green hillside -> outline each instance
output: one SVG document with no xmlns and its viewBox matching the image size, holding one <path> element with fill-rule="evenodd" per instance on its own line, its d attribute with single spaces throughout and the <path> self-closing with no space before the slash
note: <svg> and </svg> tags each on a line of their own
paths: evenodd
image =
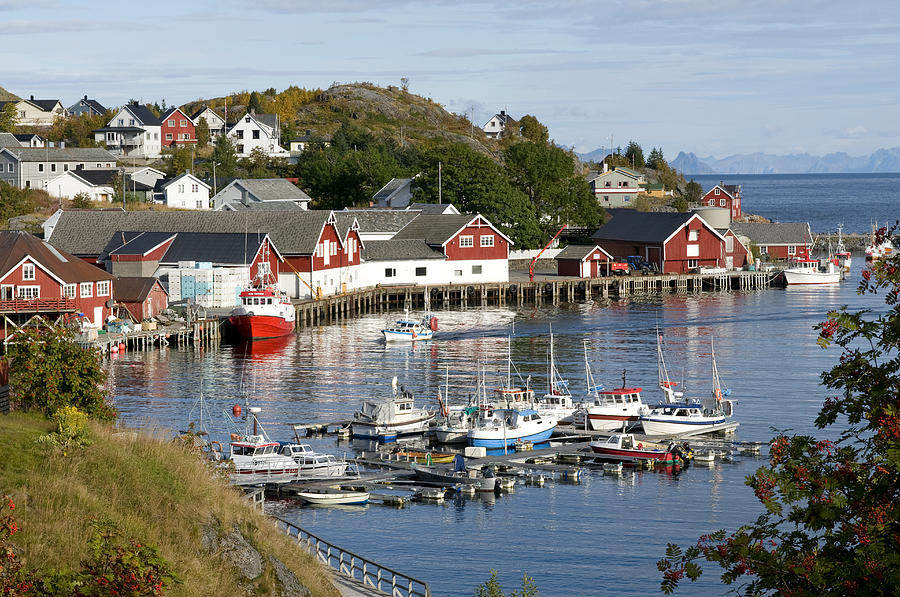
<svg viewBox="0 0 900 597">
<path fill-rule="evenodd" d="M 168 441 L 169 433 L 117 432 L 107 426 L 91 423 L 91 446 L 64 451 L 36 443 L 37 437 L 50 431 L 53 425 L 41 416 L 15 413 L 0 417 L 0 497 L 8 494 L 16 506 L 12 513 L 20 530 L 12 538 L 19 559 L 44 577 L 50 570 L 73 571 L 88 558 L 92 519 L 109 519 L 120 529 L 122 536 L 156 548 L 180 581 L 166 595 L 303 595 L 302 584 L 314 595 L 339 595 L 329 580 L 330 573 L 283 534 L 264 515 L 252 509 L 246 499 L 225 481 L 213 479 L 205 462 L 185 448 Z"/>
<path fill-rule="evenodd" d="M 5 101 L 16 100 L 20 99 L 19 97 L 3 88 L 4 87 L 0 87 L 0 101 Z"/>
</svg>

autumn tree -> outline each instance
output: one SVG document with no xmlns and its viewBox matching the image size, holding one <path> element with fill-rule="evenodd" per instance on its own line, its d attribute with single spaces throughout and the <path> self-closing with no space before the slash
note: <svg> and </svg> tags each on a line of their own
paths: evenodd
<svg viewBox="0 0 900 597">
<path fill-rule="evenodd" d="M 829 312 L 825 321 L 817 326 L 819 346 L 840 351 L 838 363 L 821 375 L 823 385 L 835 393 L 826 399 L 815 420 L 816 429 L 827 430 L 825 438 L 781 432 L 772 440 L 768 463 L 745 480 L 765 510 L 756 520 L 729 534 L 722 530 L 703 536 L 687 550 L 671 543 L 658 566 L 663 575 L 662 591 L 673 592 L 684 577 L 694 581 L 702 574 L 702 559 L 722 567 L 722 582 L 738 585 L 737 594 L 810 596 L 831 595 L 900 595 L 900 378 L 900 254 L 863 269 L 859 294 L 884 294 L 884 308 L 851 312 L 845 307 Z M 892 236 L 896 247 L 900 242 L 896 224 L 891 231 L 878 230 L 876 243 Z"/>
<path fill-rule="evenodd" d="M 168 150 L 165 160 L 165 172 L 168 178 L 171 178 L 193 170 L 193 147 L 184 145 L 174 147 Z"/>
<path fill-rule="evenodd" d="M 16 127 L 18 119 L 16 109 L 16 102 L 10 101 L 5 104 L 0 112 L 0 132 L 8 132 L 12 133 L 16 132 Z"/>
</svg>

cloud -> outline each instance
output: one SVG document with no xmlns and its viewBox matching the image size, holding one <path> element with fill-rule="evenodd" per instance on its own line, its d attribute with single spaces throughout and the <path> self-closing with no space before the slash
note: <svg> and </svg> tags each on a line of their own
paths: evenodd
<svg viewBox="0 0 900 597">
<path fill-rule="evenodd" d="M 460 48 L 448 48 L 432 50 L 415 54 L 419 56 L 446 58 L 476 57 L 485 56 L 505 56 L 538 55 L 579 54 L 583 52 L 579 50 L 526 49 L 498 49 L 476 48 Z"/>
<path fill-rule="evenodd" d="M 132 22 L 106 22 L 87 20 L 61 20 L 57 21 L 35 20 L 13 20 L 0 23 L 0 35 L 27 35 L 31 36 L 64 33 L 78 33 L 88 31 L 114 31 L 118 33 L 129 31 L 138 31 L 145 30 L 149 27 Z"/>
<path fill-rule="evenodd" d="M 854 126 L 852 127 L 845 128 L 839 131 L 837 137 L 845 139 L 855 139 L 862 138 L 868 136 L 869 132 L 867 128 L 863 126 Z"/>
</svg>

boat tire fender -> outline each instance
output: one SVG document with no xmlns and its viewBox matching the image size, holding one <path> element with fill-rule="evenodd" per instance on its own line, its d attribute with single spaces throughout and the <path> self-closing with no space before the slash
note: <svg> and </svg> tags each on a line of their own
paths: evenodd
<svg viewBox="0 0 900 597">
<path fill-rule="evenodd" d="M 250 316 L 254 316 L 254 312 L 253 311 L 249 311 L 248 314 Z"/>
</svg>

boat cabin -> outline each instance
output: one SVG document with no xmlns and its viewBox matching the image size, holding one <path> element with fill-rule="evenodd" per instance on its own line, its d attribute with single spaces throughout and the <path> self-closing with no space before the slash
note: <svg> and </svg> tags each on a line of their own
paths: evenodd
<svg viewBox="0 0 900 597">
<path fill-rule="evenodd" d="M 642 388 L 637 387 L 635 388 L 622 388 L 605 391 L 599 391 L 594 400 L 594 406 L 625 406 L 631 404 L 641 404 L 641 394 Z"/>
<path fill-rule="evenodd" d="M 703 416 L 703 409 L 701 404 L 680 403 L 672 403 L 670 404 L 664 404 L 654 407 L 652 414 L 686 418 Z"/>
<path fill-rule="evenodd" d="M 253 435 L 235 439 L 230 443 L 232 456 L 258 456 L 278 454 L 280 446 L 277 442 L 270 442 L 260 435 Z"/>
<path fill-rule="evenodd" d="M 534 402 L 534 391 L 529 388 L 501 387 L 494 390 L 497 406 L 507 408 L 520 406 Z"/>
</svg>

